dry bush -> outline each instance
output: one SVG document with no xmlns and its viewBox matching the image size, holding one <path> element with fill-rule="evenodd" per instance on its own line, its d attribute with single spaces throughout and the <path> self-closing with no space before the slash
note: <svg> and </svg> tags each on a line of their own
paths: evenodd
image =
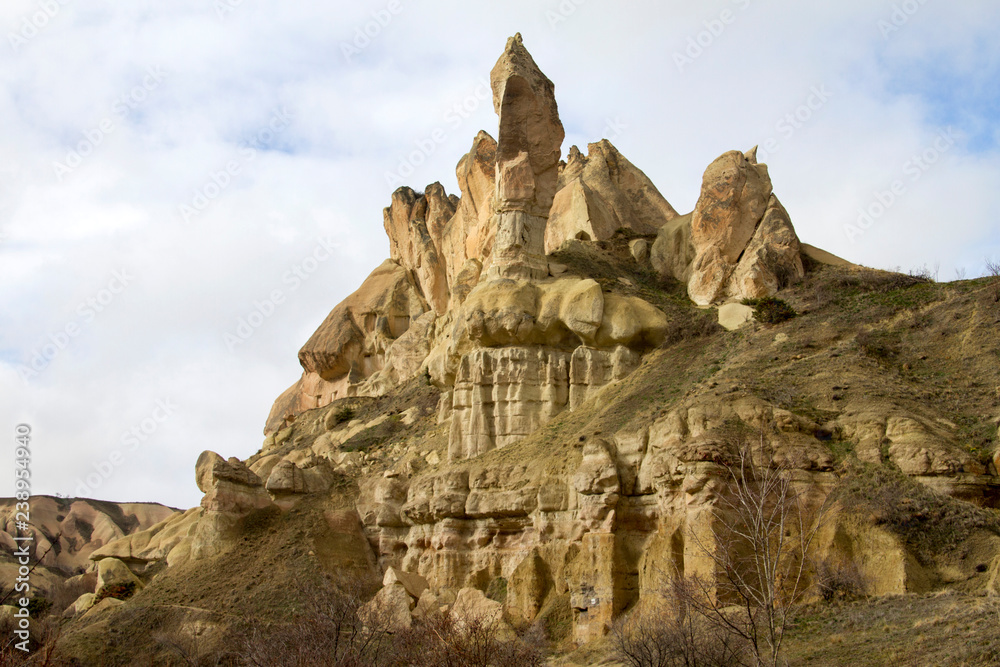
<svg viewBox="0 0 1000 667">
<path fill-rule="evenodd" d="M 700 594 L 701 587 L 689 579 L 673 578 L 665 588 L 660 599 L 646 607 L 636 609 L 620 618 L 612 627 L 611 638 L 615 658 L 629 667 L 739 667 L 752 664 L 746 642 L 736 634 L 720 628 L 693 609 L 690 603 L 691 598 Z"/>
<path fill-rule="evenodd" d="M 794 317 L 798 314 L 786 301 L 772 297 L 764 297 L 753 299 L 743 299 L 741 304 L 753 307 L 755 318 L 760 322 L 770 324 L 778 324 Z"/>
<path fill-rule="evenodd" d="M 856 600 L 867 596 L 869 585 L 868 581 L 861 572 L 856 563 L 850 560 L 833 562 L 827 559 L 819 563 L 816 573 L 817 585 L 822 598 L 827 602 Z"/>
<path fill-rule="evenodd" d="M 992 278 L 989 288 L 989 292 L 992 298 L 995 303 L 1000 302 L 1000 261 L 986 260 L 986 267 L 987 275 Z"/>
<path fill-rule="evenodd" d="M 300 589 L 300 609 L 293 622 L 277 623 L 252 622 L 238 632 L 236 642 L 239 664 L 257 667 L 307 666 L 350 667 L 385 664 L 379 661 L 388 644 L 391 625 L 389 616 L 376 611 L 366 614 L 363 623 L 359 614 L 362 606 L 375 594 L 377 583 L 346 575 L 329 579 L 321 585 Z"/>
<path fill-rule="evenodd" d="M 292 622 L 266 624 L 253 622 L 241 630 L 236 641 L 237 664 L 258 667 L 297 666 L 358 667 L 540 667 L 545 662 L 541 629 L 533 626 L 522 636 L 505 636 L 499 625 L 482 619 L 468 619 L 459 624 L 448 615 L 436 615 L 415 621 L 409 629 L 397 629 L 387 609 L 364 607 L 377 590 L 377 583 L 345 578 L 330 579 L 326 586 L 303 589 L 300 594 L 300 610 Z M 192 653 L 175 639 L 159 638 L 160 643 L 179 655 Z"/>
<path fill-rule="evenodd" d="M 544 663 L 544 633 L 539 625 L 530 626 L 521 636 L 508 636 L 509 630 L 489 620 L 479 618 L 465 619 L 460 625 L 449 614 L 436 614 L 414 622 L 412 627 L 395 635 L 381 665 L 388 667 L 541 667 Z"/>
<path fill-rule="evenodd" d="M 856 336 L 856 342 L 862 353 L 882 363 L 891 363 L 901 354 L 901 343 L 899 335 L 893 332 L 883 330 L 874 329 L 860 331 Z"/>
</svg>

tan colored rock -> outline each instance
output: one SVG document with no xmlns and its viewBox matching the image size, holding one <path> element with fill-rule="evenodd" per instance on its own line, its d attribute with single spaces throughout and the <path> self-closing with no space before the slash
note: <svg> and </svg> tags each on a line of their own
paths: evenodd
<svg viewBox="0 0 1000 667">
<path fill-rule="evenodd" d="M 435 183 L 428 186 L 423 194 L 417 195 L 411 188 L 401 187 L 393 193 L 390 206 L 383 210 L 384 225 L 390 240 L 390 257 L 413 274 L 420 293 L 433 310 L 440 314 L 448 310 L 449 294 L 446 258 L 439 253 L 446 224 L 455 215 L 455 202 L 449 199 L 440 183 Z"/>
<path fill-rule="evenodd" d="M 283 460 L 276 465 L 272 470 L 266 481 L 265 487 L 269 492 L 277 494 L 285 493 L 290 494 L 301 494 L 306 492 L 305 482 L 301 471 L 295 463 L 287 460 Z"/>
<path fill-rule="evenodd" d="M 719 305 L 718 312 L 718 320 L 720 325 L 724 328 L 730 331 L 736 330 L 753 321 L 754 311 L 752 307 L 736 302 Z"/>
<path fill-rule="evenodd" d="M 359 616 L 364 624 L 374 628 L 384 628 L 390 632 L 399 632 L 410 628 L 412 624 L 412 618 L 411 613 L 415 605 L 413 598 L 409 595 L 403 585 L 399 583 L 393 583 L 380 589 L 371 601 L 365 604 L 359 611 Z"/>
<path fill-rule="evenodd" d="M 263 482 L 238 459 L 232 457 L 227 461 L 214 452 L 206 451 L 200 455 L 196 465 L 196 479 L 199 487 L 205 494 L 201 504 L 207 511 L 241 514 L 266 507 L 272 504 L 264 488 Z"/>
<path fill-rule="evenodd" d="M 771 182 L 765 166 L 750 161 L 740 151 L 729 151 L 711 163 L 704 173 L 701 192 L 691 219 L 691 237 L 696 254 L 688 284 L 689 297 L 700 305 L 708 305 L 725 294 L 726 284 L 740 256 L 752 237 L 766 209 L 772 190 Z"/>
<path fill-rule="evenodd" d="M 471 149 L 459 162 L 456 168 L 456 176 L 461 193 L 455 214 L 445 227 L 440 248 L 445 260 L 449 285 L 452 293 L 452 308 L 460 304 L 469 291 L 479 281 L 479 276 L 491 255 L 495 231 L 493 224 L 497 142 L 486 132 L 480 131 L 474 139 Z"/>
<path fill-rule="evenodd" d="M 38 495 L 31 498 L 31 527 L 27 533 L 33 537 L 37 555 L 42 561 L 32 575 L 32 588 L 47 592 L 54 586 L 58 588 L 67 575 L 80 573 L 90 567 L 90 555 L 110 544 L 144 530 L 179 513 L 177 510 L 154 503 L 113 503 L 83 499 L 70 499 Z M 14 538 L 18 509 L 14 498 L 0 499 L 0 545 L 12 552 L 16 548 Z M 8 577 L 5 564 L 0 563 L 0 588 L 13 586 L 15 575 Z M 16 564 L 11 560 L 12 574 L 17 570 Z"/>
<path fill-rule="evenodd" d="M 650 247 L 650 243 L 645 239 L 639 238 L 641 239 L 633 239 L 629 244 L 630 253 L 637 262 L 644 265 L 649 259 Z"/>
<path fill-rule="evenodd" d="M 91 561 L 111 557 L 129 562 L 142 561 L 149 562 L 165 559 L 171 551 L 184 540 L 192 536 L 198 519 L 203 512 L 202 508 L 196 507 L 188 510 L 182 514 L 178 513 L 146 529 L 113 541 L 94 551 L 90 556 Z"/>
<path fill-rule="evenodd" d="M 764 215 L 733 272 L 729 292 L 737 299 L 751 299 L 769 296 L 803 277 L 804 273 L 801 257 L 801 246 L 787 213 L 776 197 L 772 194 Z"/>
<path fill-rule="evenodd" d="M 417 601 L 428 587 L 427 580 L 423 577 L 416 573 L 406 572 L 394 567 L 389 567 L 386 570 L 383 580 L 383 586 L 390 586 L 394 584 L 400 584 L 414 600 Z"/>
<path fill-rule="evenodd" d="M 633 165 L 607 140 L 588 145 L 588 154 L 584 157 L 576 146 L 571 147 L 565 166 L 561 171 L 545 234 L 546 253 L 555 252 L 568 238 L 594 241 L 610 239 L 618 229 L 630 229 L 641 235 L 654 234 L 669 221 L 677 217 L 677 213 L 658 191 L 644 173 Z"/>
<path fill-rule="evenodd" d="M 392 343 L 407 331 L 411 322 L 430 309 L 407 269 L 390 258 L 368 276 L 360 288 L 336 307 L 299 351 L 299 360 L 304 370 L 302 378 L 274 402 L 264 433 L 276 432 L 288 425 L 296 415 L 306 410 L 325 406 L 337 399 L 356 394 L 358 385 L 366 378 L 383 368 L 386 352 Z"/>
<path fill-rule="evenodd" d="M 803 255 L 818 263 L 833 266 L 855 266 L 854 264 L 846 260 L 826 251 L 806 243 L 800 243 L 801 250 Z"/>
<path fill-rule="evenodd" d="M 544 76 L 523 45 L 520 33 L 508 40 L 505 50 L 491 72 L 494 108 L 499 117 L 499 137 L 497 143 L 497 174 L 495 199 L 496 219 L 496 235 L 492 250 L 492 262 L 487 271 L 487 278 L 544 278 L 548 273 L 545 251 L 545 226 L 556 190 L 560 152 L 564 130 L 559 118 L 552 82 Z"/>
<path fill-rule="evenodd" d="M 502 632 L 512 634 L 512 630 L 503 618 L 503 604 L 487 598 L 483 592 L 477 589 L 465 587 L 459 590 L 455 601 L 451 608 L 450 613 L 459 627 L 466 627 L 469 623 L 476 622 L 486 626 L 498 626 Z"/>
<path fill-rule="evenodd" d="M 693 212 L 673 219 L 658 229 L 657 236 L 650 249 L 650 261 L 654 269 L 664 278 L 673 278 L 686 284 L 690 277 L 691 270 L 696 254 L 691 235 L 691 221 Z"/>
<path fill-rule="evenodd" d="M 122 561 L 115 558 L 103 558 L 98 563 L 98 575 L 96 592 L 97 596 L 106 595 L 122 588 L 130 586 L 136 591 L 143 588 L 143 584 Z"/>
<path fill-rule="evenodd" d="M 84 613 L 85 616 L 97 616 L 109 610 L 120 606 L 124 604 L 125 601 L 109 597 L 101 600 Z"/>
<path fill-rule="evenodd" d="M 517 565 L 508 580 L 505 606 L 508 612 L 515 621 L 525 624 L 531 623 L 540 611 L 548 595 L 552 591 L 554 584 L 549 566 L 536 547 Z"/>
<path fill-rule="evenodd" d="M 63 616 L 67 618 L 72 618 L 84 614 L 96 604 L 96 595 L 93 593 L 84 593 L 78 598 L 64 611 Z"/>
<path fill-rule="evenodd" d="M 780 288 L 802 277 L 801 246 L 786 212 L 773 193 L 766 165 L 756 163 L 756 150 L 745 154 L 731 150 L 718 158 L 705 170 L 701 192 L 691 219 L 691 241 L 695 251 L 688 279 L 688 295 L 698 305 L 707 305 L 729 297 L 736 299 L 755 298 L 772 295 Z M 678 267 L 670 267 L 675 274 Z"/>
</svg>

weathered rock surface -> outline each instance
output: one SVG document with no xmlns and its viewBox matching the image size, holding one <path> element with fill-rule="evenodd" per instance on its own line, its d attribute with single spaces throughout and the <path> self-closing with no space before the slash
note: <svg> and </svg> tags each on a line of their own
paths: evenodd
<svg viewBox="0 0 1000 667">
<path fill-rule="evenodd" d="M 115 558 L 103 558 L 98 563 L 98 576 L 96 593 L 99 597 L 124 591 L 130 588 L 135 591 L 143 587 L 142 583 L 123 562 Z"/>
<path fill-rule="evenodd" d="M 519 34 L 508 40 L 505 50 L 491 72 L 494 108 L 499 117 L 499 135 L 497 146 L 496 192 L 494 201 L 497 219 L 492 262 L 487 271 L 488 278 L 517 278 L 540 279 L 549 275 L 545 255 L 545 227 L 557 187 L 559 159 L 564 130 L 558 115 L 553 84 L 541 71 L 525 48 Z"/>
<path fill-rule="evenodd" d="M 742 299 L 769 296 L 789 282 L 802 277 L 801 248 L 786 212 L 772 193 L 772 184 L 765 165 L 756 163 L 755 150 L 745 155 L 738 151 L 730 151 L 717 158 L 705 171 L 700 195 L 691 219 L 691 240 L 696 252 L 688 280 L 688 294 L 695 303 L 704 306 L 726 298 Z"/>
<path fill-rule="evenodd" d="M 588 145 L 588 152 L 585 157 L 576 146 L 571 147 L 566 163 L 561 171 L 545 234 L 545 250 L 550 253 L 558 249 L 566 239 L 596 240 L 608 240 L 619 229 L 626 228 L 643 235 L 654 235 L 664 224 L 677 217 L 677 213 L 644 174 L 627 160 L 607 139 Z"/>
</svg>

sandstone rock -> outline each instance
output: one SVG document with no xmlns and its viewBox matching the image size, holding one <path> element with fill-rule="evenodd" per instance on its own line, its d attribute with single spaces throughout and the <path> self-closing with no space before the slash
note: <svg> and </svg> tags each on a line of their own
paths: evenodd
<svg viewBox="0 0 1000 667">
<path fill-rule="evenodd" d="M 855 266 L 854 264 L 846 260 L 814 246 L 800 242 L 802 255 L 807 257 L 815 262 L 832 266 Z"/>
<path fill-rule="evenodd" d="M 270 492 L 276 494 L 286 493 L 289 494 L 301 494 L 306 492 L 305 483 L 303 477 L 302 472 L 295 463 L 287 460 L 283 460 L 276 465 L 272 470 L 266 481 L 265 488 Z"/>
<path fill-rule="evenodd" d="M 459 590 L 455 601 L 451 608 L 450 613 L 455 621 L 459 628 L 467 627 L 470 623 L 477 623 L 487 626 L 496 626 L 501 635 L 508 636 L 513 634 L 512 630 L 503 618 L 503 604 L 487 598 L 483 592 L 477 589 L 465 587 Z"/>
<path fill-rule="evenodd" d="M 629 244 L 630 253 L 635 260 L 641 264 L 644 264 L 649 259 L 650 243 L 645 239 L 639 238 L 641 239 L 633 239 Z"/>
<path fill-rule="evenodd" d="M 545 232 L 545 247 L 547 253 L 555 252 L 567 239 L 596 240 L 610 239 L 619 228 L 630 229 L 641 235 L 655 234 L 659 228 L 677 216 L 676 212 L 657 190 L 645 174 L 625 159 L 609 141 L 605 139 L 588 145 L 588 154 L 584 157 L 575 145 L 571 148 L 566 164 L 560 174 L 558 184 Z"/>
<path fill-rule="evenodd" d="M 390 586 L 394 584 L 400 584 L 414 600 L 417 601 L 428 587 L 427 580 L 418 574 L 409 572 L 405 572 L 394 567 L 389 567 L 386 570 L 383 580 L 383 586 Z"/>
<path fill-rule="evenodd" d="M 487 273 L 488 278 L 543 278 L 549 273 L 545 256 L 545 226 L 556 190 L 560 149 L 565 134 L 558 115 L 553 85 L 537 67 L 518 34 L 508 40 L 505 51 L 491 72 L 494 108 L 499 117 L 499 136 L 497 144 L 496 215 L 496 235 L 492 251 L 492 262 Z"/>
<path fill-rule="evenodd" d="M 243 514 L 272 505 L 271 500 L 264 488 L 263 482 L 238 459 L 232 457 L 227 461 L 214 452 L 206 451 L 200 455 L 196 465 L 196 479 L 199 487 L 205 494 L 201 504 L 207 511 L 237 514 Z"/>
<path fill-rule="evenodd" d="M 410 628 L 412 624 L 411 612 L 416 604 L 401 583 L 393 583 L 380 589 L 372 600 L 365 604 L 359 611 L 359 616 L 364 624 L 373 628 L 384 628 L 390 632 L 398 632 Z"/>
<path fill-rule="evenodd" d="M 441 614 L 447 613 L 451 605 L 434 591 L 428 588 L 421 595 L 411 615 L 416 619 L 421 619 L 435 616 Z"/>
<path fill-rule="evenodd" d="M 93 593 L 84 593 L 72 604 L 64 611 L 63 616 L 66 618 L 72 618 L 84 614 L 96 604 L 96 595 Z"/>
<path fill-rule="evenodd" d="M 447 309 L 450 296 L 445 258 L 439 254 L 446 223 L 455 215 L 455 203 L 449 199 L 439 182 L 428 186 L 423 194 L 417 195 L 411 188 L 402 187 L 393 192 L 391 204 L 383 211 L 384 225 L 390 240 L 390 257 L 415 276 L 417 287 L 424 298 L 434 311 L 442 315 Z"/>
<path fill-rule="evenodd" d="M 272 433 L 285 427 L 295 416 L 303 411 L 327 405 L 334 400 L 357 393 L 356 386 L 384 366 L 386 349 L 408 330 L 411 321 L 431 309 L 407 269 L 391 259 L 386 261 L 367 278 L 359 289 L 348 297 L 332 311 L 299 352 L 299 360 L 304 370 L 302 378 L 277 399 L 268 418 L 265 433 Z"/>
<path fill-rule="evenodd" d="M 692 240 L 691 229 L 692 212 L 682 216 L 677 217 L 660 227 L 657 236 L 650 249 L 650 261 L 654 269 L 664 278 L 673 278 L 686 284 L 690 277 L 691 269 L 696 253 Z"/>
<path fill-rule="evenodd" d="M 804 277 L 804 270 L 801 259 L 801 246 L 787 213 L 776 197 L 772 193 L 765 213 L 733 272 L 729 291 L 736 299 L 759 298 L 772 295 L 782 288 Z"/>
<path fill-rule="evenodd" d="M 98 576 L 96 593 L 98 596 L 121 592 L 128 588 L 137 591 L 143 587 L 142 583 L 122 561 L 114 558 L 103 558 L 98 563 Z"/>
<path fill-rule="evenodd" d="M 718 321 L 721 326 L 730 331 L 738 329 L 753 320 L 754 312 L 752 306 L 747 306 L 737 302 L 733 302 L 719 306 L 718 311 Z"/>
<path fill-rule="evenodd" d="M 456 173 L 461 195 L 455 214 L 445 227 L 440 248 L 445 259 L 448 281 L 452 295 L 452 308 L 460 304 L 469 291 L 478 281 L 483 268 L 490 260 L 495 232 L 492 224 L 494 211 L 493 203 L 496 167 L 496 142 L 488 133 L 480 131 L 475 138 L 469 152 L 457 164 Z"/>
<path fill-rule="evenodd" d="M 554 586 L 550 569 L 536 547 L 517 565 L 508 580 L 505 607 L 515 621 L 525 624 L 532 622 L 540 611 L 548 595 Z"/>
<path fill-rule="evenodd" d="M 163 560 L 183 541 L 192 537 L 197 521 L 203 512 L 203 508 L 195 507 L 183 513 L 177 513 L 146 529 L 110 542 L 92 553 L 89 558 L 95 561 L 110 557 L 127 562 L 149 562 Z"/>
<path fill-rule="evenodd" d="M 765 165 L 756 163 L 755 150 L 745 154 L 731 150 L 718 158 L 705 170 L 701 192 L 691 219 L 691 238 L 695 251 L 688 280 L 688 293 L 691 299 L 700 305 L 707 305 L 729 296 L 737 299 L 769 296 L 790 282 L 802 277 L 801 247 L 787 214 L 772 192 L 772 185 Z"/>
</svg>

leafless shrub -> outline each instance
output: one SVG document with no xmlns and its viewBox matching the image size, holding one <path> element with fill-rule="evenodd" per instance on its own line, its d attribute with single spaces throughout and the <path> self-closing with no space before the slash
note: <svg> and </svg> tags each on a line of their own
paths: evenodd
<svg viewBox="0 0 1000 667">
<path fill-rule="evenodd" d="M 381 664 L 380 658 L 388 643 L 391 626 L 389 615 L 378 610 L 366 611 L 363 622 L 359 613 L 362 606 L 373 596 L 377 585 L 362 578 L 346 576 L 328 579 L 324 585 L 301 589 L 299 599 L 301 607 L 294 621 L 286 623 L 251 623 L 241 630 L 236 641 L 241 664 L 257 667 L 302 666 L 322 665 L 332 667 L 350 667 Z"/>
<path fill-rule="evenodd" d="M 512 635 L 509 626 L 478 618 L 466 619 L 460 624 L 447 614 L 432 615 L 414 622 L 410 628 L 398 629 L 389 610 L 364 605 L 373 597 L 376 586 L 357 579 L 340 578 L 331 580 L 327 586 L 304 589 L 300 592 L 300 612 L 292 622 L 267 624 L 252 623 L 242 630 L 237 641 L 238 664 L 260 667 L 294 666 L 367 667 L 540 667 L 545 662 L 541 628 L 530 628 L 521 636 Z M 171 640 L 167 645 L 175 652 L 186 652 L 179 642 Z"/>
<path fill-rule="evenodd" d="M 987 275 L 992 278 L 990 285 L 989 292 L 992 297 L 994 302 L 1000 302 L 1000 261 L 995 261 L 988 259 L 986 261 L 986 267 Z"/>
<path fill-rule="evenodd" d="M 869 584 L 854 561 L 833 561 L 826 559 L 818 564 L 816 574 L 818 590 L 825 601 L 846 601 L 858 599 L 866 596 Z"/>
<path fill-rule="evenodd" d="M 63 663 L 59 661 L 57 653 L 57 646 L 62 630 L 61 624 L 54 619 L 50 617 L 41 620 L 33 619 L 29 647 L 27 654 L 15 646 L 19 639 L 14 633 L 15 626 L 11 624 L 0 624 L 0 667 L 6 667 L 10 665 L 28 665 L 40 667 L 46 667 Z"/>
<path fill-rule="evenodd" d="M 750 664 L 746 643 L 734 633 L 722 630 L 692 609 L 691 598 L 699 594 L 700 588 L 692 580 L 673 577 L 662 593 L 662 597 L 621 617 L 612 627 L 611 639 L 616 659 L 631 667 L 739 667 Z"/>
<path fill-rule="evenodd" d="M 436 614 L 417 621 L 412 627 L 395 635 L 389 653 L 379 664 L 394 667 L 541 667 L 544 663 L 544 633 L 539 626 L 531 626 L 520 636 L 512 635 L 508 626 L 494 622 L 490 619 L 477 618 L 465 619 L 459 625 L 450 614 Z"/>
</svg>

